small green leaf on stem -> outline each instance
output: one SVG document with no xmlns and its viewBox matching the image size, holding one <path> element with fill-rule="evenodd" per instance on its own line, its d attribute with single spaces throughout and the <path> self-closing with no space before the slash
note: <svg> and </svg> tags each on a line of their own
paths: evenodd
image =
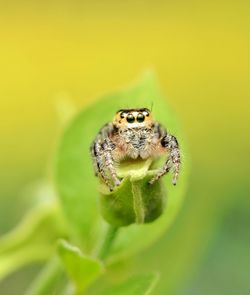
<svg viewBox="0 0 250 295">
<path fill-rule="evenodd" d="M 78 247 L 73 246 L 64 240 L 60 240 L 58 246 L 58 253 L 66 272 L 72 281 L 75 287 L 76 294 L 81 294 L 103 271 L 103 266 L 100 261 L 83 255 Z"/>
</svg>

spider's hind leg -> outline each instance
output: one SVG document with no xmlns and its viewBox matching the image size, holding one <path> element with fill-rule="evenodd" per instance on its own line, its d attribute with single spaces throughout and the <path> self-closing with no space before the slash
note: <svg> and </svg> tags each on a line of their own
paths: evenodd
<svg viewBox="0 0 250 295">
<path fill-rule="evenodd" d="M 180 161 L 180 151 L 178 143 L 176 138 L 170 134 L 166 134 L 162 137 L 161 141 L 161 145 L 169 152 L 169 156 L 163 167 L 159 168 L 159 169 L 156 174 L 149 182 L 149 184 L 153 184 L 154 183 L 171 170 L 172 170 L 173 174 L 172 182 L 175 186 L 179 175 L 181 159 Z"/>
</svg>

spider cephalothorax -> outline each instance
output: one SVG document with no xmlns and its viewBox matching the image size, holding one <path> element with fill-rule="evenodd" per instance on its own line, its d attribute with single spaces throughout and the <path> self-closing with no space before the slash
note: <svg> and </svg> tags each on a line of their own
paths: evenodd
<svg viewBox="0 0 250 295">
<path fill-rule="evenodd" d="M 114 186 L 118 186 L 121 181 L 118 177 L 116 171 L 117 165 L 126 159 L 141 159 L 156 158 L 166 154 L 168 157 L 163 167 L 159 168 L 155 175 L 148 183 L 152 184 L 172 169 L 173 173 L 173 184 L 175 184 L 179 173 L 180 165 L 180 154 L 178 142 L 175 137 L 171 135 L 157 122 L 153 120 L 151 113 L 147 108 L 137 108 L 135 109 L 122 109 L 117 112 L 112 122 L 105 125 L 98 133 L 91 147 L 91 149 L 96 175 L 102 176 L 101 177 L 112 191 Z"/>
</svg>

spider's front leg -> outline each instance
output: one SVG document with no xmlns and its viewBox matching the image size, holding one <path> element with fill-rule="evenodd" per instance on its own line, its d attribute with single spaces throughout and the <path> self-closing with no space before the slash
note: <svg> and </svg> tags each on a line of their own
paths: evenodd
<svg viewBox="0 0 250 295">
<path fill-rule="evenodd" d="M 103 157 L 103 150 L 100 141 L 96 141 L 92 144 L 91 149 L 91 151 L 94 168 L 95 174 L 96 176 L 100 175 L 103 180 L 110 190 L 112 190 L 112 186 L 108 177 L 105 172 L 105 167 Z"/>
<path fill-rule="evenodd" d="M 114 186 L 117 186 L 121 183 L 117 175 L 112 154 L 112 152 L 116 147 L 113 142 L 109 139 L 109 135 L 112 131 L 112 127 L 109 123 L 101 129 L 91 147 L 91 152 L 94 166 L 95 174 L 96 176 L 100 176 L 112 192 Z"/>
<path fill-rule="evenodd" d="M 162 147 L 164 147 L 169 154 L 168 158 L 163 167 L 158 170 L 156 174 L 149 182 L 150 184 L 154 183 L 171 170 L 172 170 L 173 174 L 172 182 L 174 186 L 176 184 L 180 169 L 180 162 L 181 164 L 180 155 L 180 151 L 178 143 L 176 138 L 173 136 L 169 134 L 165 133 L 166 134 L 162 137 L 161 142 Z"/>
<path fill-rule="evenodd" d="M 111 178 L 115 186 L 119 186 L 121 182 L 117 175 L 114 163 L 112 152 L 116 147 L 114 143 L 109 139 L 105 139 L 102 145 L 103 149 L 103 153 L 105 161 L 105 165 L 107 168 L 111 176 Z"/>
</svg>

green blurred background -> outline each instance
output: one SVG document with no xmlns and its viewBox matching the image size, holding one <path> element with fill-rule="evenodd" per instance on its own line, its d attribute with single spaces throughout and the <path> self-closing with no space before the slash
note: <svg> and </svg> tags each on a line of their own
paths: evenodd
<svg viewBox="0 0 250 295">
<path fill-rule="evenodd" d="M 27 187 L 50 174 L 50 164 L 62 126 L 58 113 L 58 105 L 71 113 L 96 100 L 99 96 L 121 88 L 131 83 L 147 68 L 153 68 L 156 72 L 165 95 L 180 119 L 188 142 L 192 168 L 189 187 L 184 206 L 171 230 L 152 247 L 131 260 L 143 268 L 147 260 L 147 269 L 161 270 L 162 278 L 154 294 L 196 295 L 201 294 L 250 294 L 250 187 L 249 180 L 250 140 L 249 136 L 250 98 L 250 54 L 250 1 L 154 1 L 150 0 L 128 1 L 38 1 L 1 1 L 0 12 L 0 122 L 1 146 L 0 161 L 1 165 L 0 208 L 0 234 L 5 233 L 18 223 L 29 205 Z M 27 266 L 0 283 L 0 294 L 21 294 L 37 271 Z"/>
</svg>

